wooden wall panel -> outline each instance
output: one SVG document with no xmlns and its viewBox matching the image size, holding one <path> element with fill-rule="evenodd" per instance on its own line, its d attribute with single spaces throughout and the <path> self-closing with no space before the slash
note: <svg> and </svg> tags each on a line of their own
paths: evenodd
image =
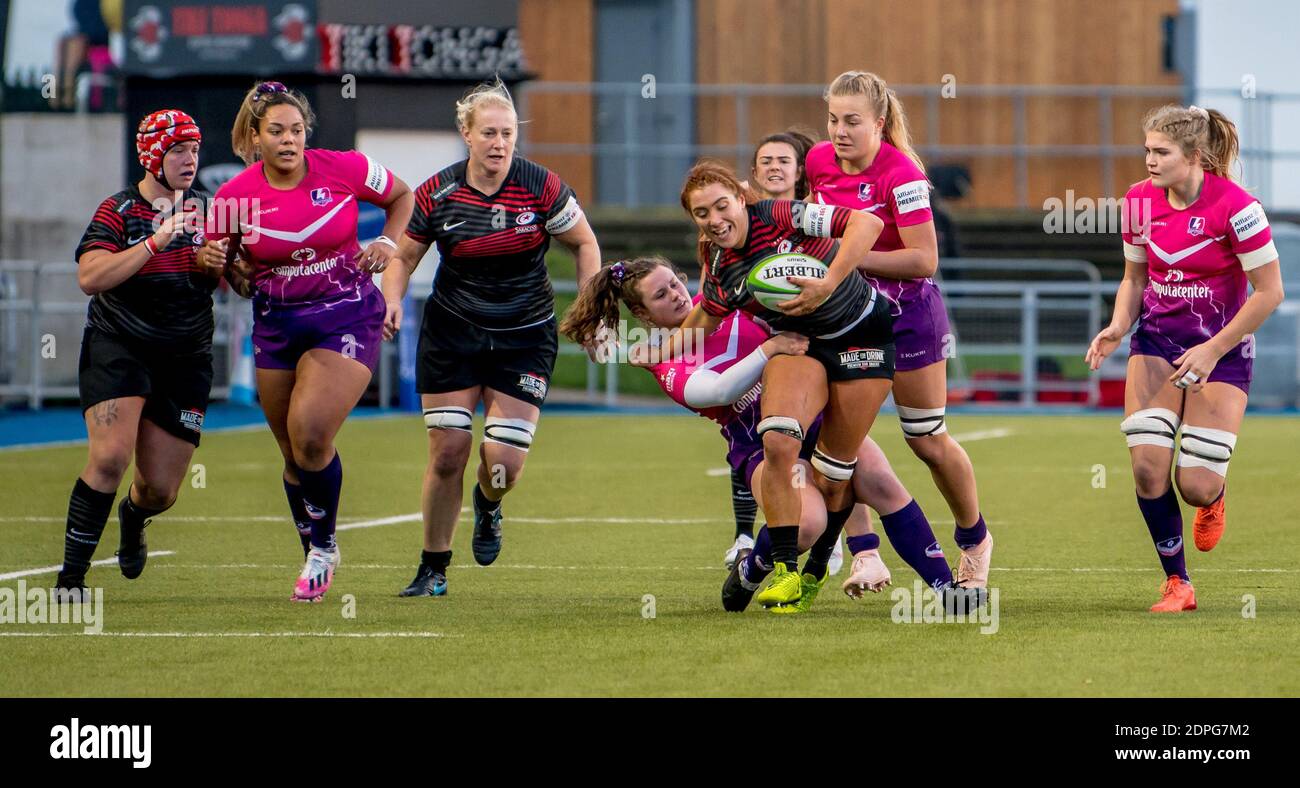
<svg viewBox="0 0 1300 788">
<path fill-rule="evenodd" d="M 1171 101 L 1179 98 L 1180 76 L 1161 70 L 1161 19 L 1178 13 L 1178 0 L 812 0 L 795 4 L 774 0 L 701 0 L 697 6 L 697 82 L 706 83 L 825 84 L 834 75 L 851 68 L 877 71 L 894 85 L 941 85 L 946 74 L 956 78 L 957 97 L 939 101 L 939 118 L 931 117 L 929 104 L 920 97 L 904 98 L 915 141 L 928 143 L 930 127 L 937 126 L 942 144 L 1011 144 L 1014 140 L 1014 115 L 1010 99 L 963 94 L 962 86 L 980 84 L 1169 86 Z M 1028 99 L 1025 110 L 1028 141 L 1037 144 L 1134 144 L 1136 160 L 1115 162 L 1113 183 L 1103 184 L 1099 157 L 1060 158 L 1036 157 L 1029 162 L 1031 207 L 1070 188 L 1094 196 L 1115 193 L 1142 175 L 1140 116 L 1163 98 L 1115 99 L 1110 139 L 1102 141 L 1098 103 L 1094 98 Z M 747 127 L 749 142 L 767 132 L 800 122 L 824 136 L 824 107 L 815 98 L 751 101 Z M 1016 194 L 1012 161 L 981 157 L 958 157 L 972 170 L 975 192 L 964 204 L 973 207 L 1014 207 Z M 734 145 L 738 131 L 733 98 L 702 99 L 698 104 L 699 142 Z"/>
<path fill-rule="evenodd" d="M 541 81 L 591 82 L 595 80 L 594 67 L 595 49 L 593 0 L 519 0 L 519 31 L 528 67 Z M 520 133 L 526 143 L 594 143 L 593 102 L 590 96 L 575 94 L 534 94 L 529 97 L 526 124 Z M 549 155 L 529 156 L 559 174 L 575 190 L 582 201 L 593 202 L 595 195 L 593 158 L 588 155 Z"/>
</svg>

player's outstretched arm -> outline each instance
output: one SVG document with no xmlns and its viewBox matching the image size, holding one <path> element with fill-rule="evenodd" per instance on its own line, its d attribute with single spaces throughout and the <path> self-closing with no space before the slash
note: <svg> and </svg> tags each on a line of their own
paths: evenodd
<svg viewBox="0 0 1300 788">
<path fill-rule="evenodd" d="M 385 210 L 386 220 L 382 234 L 363 250 L 358 261 L 358 266 L 363 270 L 370 273 L 380 273 L 386 270 L 397 251 L 397 242 L 392 239 L 400 237 L 409 223 L 415 204 L 414 195 L 405 182 L 393 175 L 393 184 L 384 201 L 375 203 Z"/>
<path fill-rule="evenodd" d="M 843 280 L 855 271 L 860 261 L 865 259 L 885 226 L 880 219 L 864 211 L 852 210 L 849 215 L 836 256 L 830 263 L 825 279 L 791 277 L 787 280 L 801 288 L 801 292 L 793 298 L 777 305 L 778 309 L 791 316 L 799 316 L 811 313 L 827 300 Z"/>
<path fill-rule="evenodd" d="M 1118 347 L 1119 343 L 1132 327 L 1139 317 L 1142 301 L 1142 295 L 1148 283 L 1147 263 L 1130 260 L 1126 260 L 1125 273 L 1118 290 L 1111 323 L 1094 338 L 1085 356 L 1086 361 L 1092 370 L 1097 370 L 1105 358 Z"/>
<path fill-rule="evenodd" d="M 628 354 L 629 363 L 635 366 L 648 367 L 660 362 L 672 360 L 680 356 L 686 343 L 685 339 L 689 331 L 702 330 L 703 335 L 710 334 L 719 327 L 726 316 L 715 316 L 707 312 L 702 304 L 696 304 L 678 329 L 672 332 L 667 340 L 657 348 L 650 347 L 648 343 L 640 343 L 631 347 Z M 691 347 L 701 347 L 702 343 L 694 342 Z"/>
<path fill-rule="evenodd" d="M 598 271 L 601 265 L 601 256 L 598 241 L 584 214 L 579 220 L 576 225 L 563 233 L 553 236 L 574 254 L 576 263 L 576 278 L 579 289 Z"/>
<path fill-rule="evenodd" d="M 382 329 L 385 340 L 392 339 L 400 329 L 403 315 L 402 302 L 409 286 L 410 277 L 430 248 L 430 244 L 418 241 L 402 232 L 397 243 L 397 249 L 393 254 L 381 277 L 381 288 L 386 304 L 386 313 Z"/>
<path fill-rule="evenodd" d="M 701 368 L 693 372 L 684 385 L 683 396 L 687 405 L 696 408 L 707 408 L 733 404 L 748 392 L 760 381 L 764 368 L 771 357 L 782 354 L 803 355 L 808 349 L 808 338 L 798 334 L 786 332 L 771 337 L 747 356 L 721 372 Z"/>
</svg>

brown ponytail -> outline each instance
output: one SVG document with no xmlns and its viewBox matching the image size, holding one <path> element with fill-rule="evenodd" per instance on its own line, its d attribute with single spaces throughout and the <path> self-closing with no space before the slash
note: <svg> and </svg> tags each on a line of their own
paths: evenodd
<svg viewBox="0 0 1300 788">
<path fill-rule="evenodd" d="M 306 130 L 309 135 L 317 120 L 305 95 L 274 82 L 257 84 L 247 92 L 238 111 L 231 133 L 232 151 L 249 165 L 261 159 L 261 154 L 253 142 L 253 136 L 259 129 L 259 124 L 271 106 L 290 105 L 297 109 L 302 117 Z M 273 91 L 260 89 L 264 85 L 278 87 Z"/>
<path fill-rule="evenodd" d="M 668 260 L 659 256 L 645 256 L 619 262 L 603 267 L 584 284 L 575 300 L 566 312 L 559 326 L 560 332 L 573 341 L 586 347 L 596 341 L 601 328 L 614 329 L 620 317 L 620 302 L 631 308 L 643 305 L 638 288 L 639 281 L 659 266 L 667 267 L 684 280 L 684 274 Z"/>
</svg>

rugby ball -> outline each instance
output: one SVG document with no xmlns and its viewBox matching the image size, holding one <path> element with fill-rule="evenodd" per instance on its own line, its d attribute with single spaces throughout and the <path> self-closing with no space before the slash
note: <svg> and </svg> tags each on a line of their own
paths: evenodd
<svg viewBox="0 0 1300 788">
<path fill-rule="evenodd" d="M 789 281 L 788 277 L 805 278 L 826 278 L 828 266 L 816 258 L 800 253 L 784 253 L 766 257 L 754 266 L 746 277 L 746 286 L 755 299 L 766 308 L 776 310 L 776 305 L 794 298 L 801 289 Z"/>
</svg>

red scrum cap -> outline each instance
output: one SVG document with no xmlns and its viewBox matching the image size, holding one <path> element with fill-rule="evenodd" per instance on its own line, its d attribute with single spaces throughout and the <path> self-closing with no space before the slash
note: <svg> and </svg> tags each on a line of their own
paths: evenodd
<svg viewBox="0 0 1300 788">
<path fill-rule="evenodd" d="M 166 152 L 176 145 L 190 141 L 201 142 L 201 132 L 194 120 L 189 114 L 177 109 L 166 109 L 156 111 L 145 116 L 140 123 L 136 136 L 136 143 L 138 158 L 142 166 L 166 186 L 162 162 Z"/>
</svg>

